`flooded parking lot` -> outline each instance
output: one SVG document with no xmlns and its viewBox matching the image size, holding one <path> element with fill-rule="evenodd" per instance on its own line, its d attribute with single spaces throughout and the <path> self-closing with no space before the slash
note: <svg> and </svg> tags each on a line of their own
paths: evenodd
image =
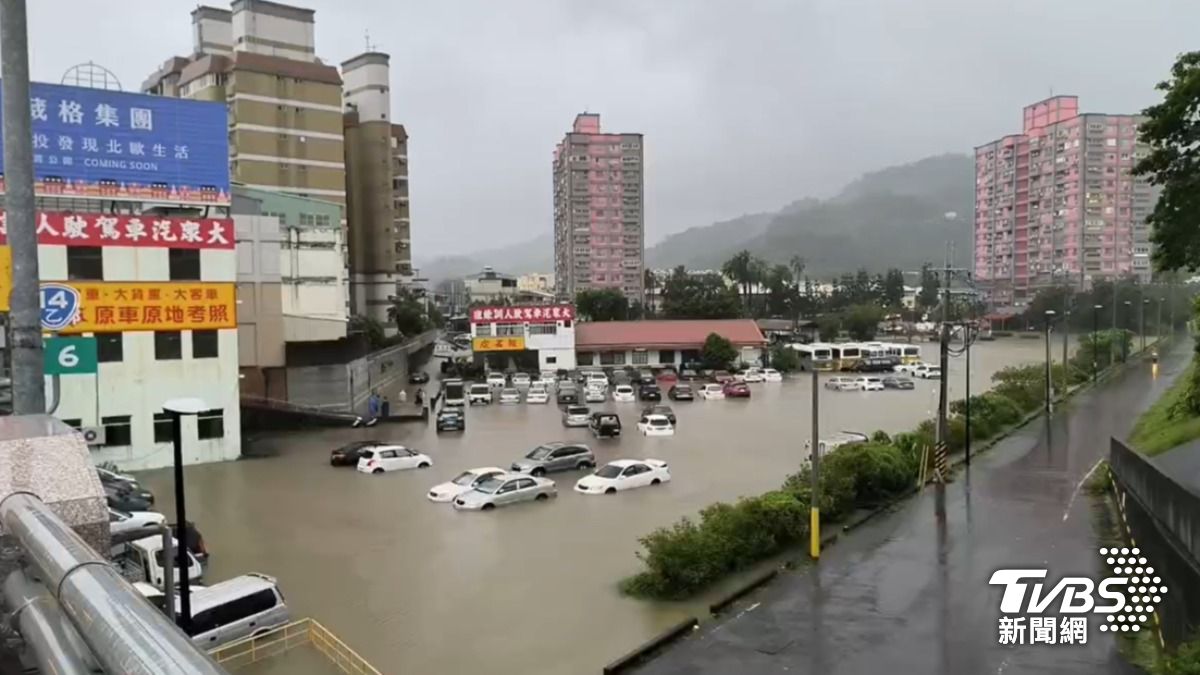
<svg viewBox="0 0 1200 675">
<path fill-rule="evenodd" d="M 809 436 L 810 380 L 804 375 L 780 384 L 755 384 L 752 399 L 672 404 L 678 417 L 677 434 L 669 438 L 643 438 L 635 425 L 640 403 L 592 405 L 621 413 L 625 435 L 617 441 L 594 442 L 587 429 L 564 429 L 556 405 L 521 405 L 470 408 L 467 433 L 436 434 L 432 422 L 365 429 L 330 429 L 281 434 L 269 439 L 276 456 L 187 468 L 188 516 L 199 524 L 212 554 L 207 580 L 215 581 L 253 570 L 277 576 L 295 617 L 315 617 L 384 673 L 591 673 L 675 621 L 700 611 L 704 602 L 657 604 L 621 597 L 615 584 L 639 568 L 637 537 L 710 504 L 772 489 L 801 463 Z M 538 443 L 555 440 L 577 440 L 589 443 L 601 464 L 619 458 L 659 458 L 671 463 L 672 483 L 608 496 L 584 496 L 571 491 L 579 473 L 552 474 L 559 487 L 558 499 L 485 512 L 460 512 L 425 499 L 428 489 L 470 467 L 507 466 Z M 821 392 L 821 434 L 839 431 L 908 430 L 936 408 L 937 380 L 918 380 L 914 391 Z M 330 449 L 358 438 L 393 440 L 431 455 L 434 467 L 373 476 L 327 465 Z M 1045 346 L 1040 340 L 1011 339 L 977 345 L 972 352 L 972 391 L 981 392 L 999 368 L 1042 360 Z M 169 470 L 142 474 L 165 513 L 173 509 Z M 963 397 L 963 359 L 956 359 L 949 372 L 951 399 Z M 934 360 L 937 345 L 925 344 L 926 360 Z"/>
</svg>

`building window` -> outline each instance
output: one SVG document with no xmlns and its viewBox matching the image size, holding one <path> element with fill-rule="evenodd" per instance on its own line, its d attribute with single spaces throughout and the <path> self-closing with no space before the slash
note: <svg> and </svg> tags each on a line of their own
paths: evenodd
<svg viewBox="0 0 1200 675">
<path fill-rule="evenodd" d="M 299 224 L 302 226 L 315 226 L 315 218 L 314 214 L 301 212 L 299 215 Z"/>
<path fill-rule="evenodd" d="M 197 281 L 201 279 L 200 268 L 200 249 L 169 249 L 169 279 L 174 281 L 193 280 Z"/>
<path fill-rule="evenodd" d="M 331 225 L 331 217 L 327 214 L 316 214 L 315 217 L 315 225 L 320 226 L 327 227 Z"/>
<path fill-rule="evenodd" d="M 102 249 L 98 247 L 66 247 L 67 259 L 67 274 L 69 280 L 103 280 L 103 266 Z"/>
<path fill-rule="evenodd" d="M 480 337 L 492 337 L 492 324 L 488 323 L 484 324 L 477 324 L 475 327 L 475 336 Z"/>
<path fill-rule="evenodd" d="M 594 364 L 594 352 L 579 352 L 577 355 L 577 361 L 578 365 L 590 366 Z"/>
<path fill-rule="evenodd" d="M 623 351 L 600 352 L 600 365 L 624 365 L 625 361 L 625 352 Z"/>
<path fill-rule="evenodd" d="M 153 419 L 154 429 L 154 443 L 173 443 L 173 417 L 170 413 L 164 412 L 154 413 Z"/>
<path fill-rule="evenodd" d="M 649 363 L 648 352 L 643 350 L 641 351 L 634 351 L 632 354 L 632 365 L 645 365 Z"/>
<path fill-rule="evenodd" d="M 547 365 L 556 365 L 557 363 L 557 357 L 555 356 L 547 356 L 545 360 Z"/>
<path fill-rule="evenodd" d="M 218 330 L 192 330 L 192 358 L 214 358 L 219 356 L 218 335 Z"/>
<path fill-rule="evenodd" d="M 524 336 L 524 324 L 497 324 L 496 329 L 496 336 Z"/>
<path fill-rule="evenodd" d="M 202 440 L 207 439 L 224 438 L 223 412 L 222 408 L 201 413 L 197 417 L 197 437 Z"/>
<path fill-rule="evenodd" d="M 97 344 L 97 358 L 98 362 L 123 362 L 123 333 L 114 333 L 98 334 L 94 336 Z"/>
<path fill-rule="evenodd" d="M 154 335 L 155 343 L 155 360 L 177 360 L 182 358 L 181 335 L 180 331 L 156 331 Z"/>
<path fill-rule="evenodd" d="M 105 446 L 127 446 L 131 445 L 131 416 L 127 415 L 120 416 L 106 416 L 101 419 L 102 424 L 105 428 Z"/>
<path fill-rule="evenodd" d="M 557 324 L 553 323 L 539 323 L 529 325 L 529 335 L 555 335 L 557 332 Z"/>
<path fill-rule="evenodd" d="M 287 225 L 287 220 L 286 213 L 278 212 L 267 212 L 265 215 L 268 217 L 274 217 L 278 219 L 280 225 Z"/>
</svg>

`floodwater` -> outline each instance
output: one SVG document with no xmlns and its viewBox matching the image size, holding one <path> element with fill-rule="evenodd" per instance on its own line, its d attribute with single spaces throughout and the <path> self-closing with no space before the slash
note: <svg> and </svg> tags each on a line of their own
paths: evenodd
<svg viewBox="0 0 1200 675">
<path fill-rule="evenodd" d="M 616 582 L 639 570 L 637 538 L 714 502 L 771 490 L 801 463 L 810 434 L 811 384 L 807 374 L 782 383 L 753 385 L 752 399 L 674 403 L 679 428 L 672 438 L 644 438 L 636 433 L 637 403 L 604 405 L 621 413 L 626 435 L 615 442 L 595 443 L 586 429 L 563 429 L 556 405 L 494 406 L 469 409 L 467 433 L 437 435 L 432 424 L 403 424 L 371 429 L 330 429 L 280 434 L 270 440 L 276 456 L 187 468 L 188 517 L 199 524 L 212 556 L 206 579 L 210 583 L 253 570 L 277 577 L 295 617 L 315 617 L 382 672 L 432 674 L 469 672 L 543 674 L 593 672 L 676 621 L 703 611 L 707 597 L 684 603 L 650 603 L 620 596 Z M 462 512 L 425 500 L 428 489 L 467 468 L 492 465 L 504 467 L 542 441 L 587 440 L 601 464 L 619 458 L 658 458 L 670 462 L 673 479 L 669 484 L 606 496 L 584 496 L 571 491 L 579 473 L 551 474 L 559 486 L 559 498 L 485 512 Z M 937 381 L 918 380 L 915 391 L 839 392 L 820 390 L 822 436 L 841 430 L 909 430 L 936 409 Z M 328 466 L 329 449 L 356 439 L 395 440 L 432 456 L 433 468 L 373 476 Z M 993 373 L 1006 366 L 1042 361 L 1045 342 L 1033 339 L 1002 339 L 972 348 L 971 392 L 985 391 Z M 142 474 L 164 513 L 174 513 L 169 469 Z M 956 358 L 949 371 L 951 401 L 965 392 L 964 359 Z M 936 344 L 922 344 L 927 362 L 936 360 Z M 1062 354 L 1057 339 L 1051 351 L 1056 361 Z"/>
</svg>

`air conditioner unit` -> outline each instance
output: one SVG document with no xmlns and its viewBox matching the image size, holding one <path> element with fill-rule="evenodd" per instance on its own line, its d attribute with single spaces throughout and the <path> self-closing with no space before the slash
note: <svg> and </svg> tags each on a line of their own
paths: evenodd
<svg viewBox="0 0 1200 675">
<path fill-rule="evenodd" d="M 87 427 L 80 429 L 80 433 L 85 441 L 87 445 L 101 445 L 105 444 L 106 436 L 106 428 L 102 426 L 100 427 Z"/>
</svg>

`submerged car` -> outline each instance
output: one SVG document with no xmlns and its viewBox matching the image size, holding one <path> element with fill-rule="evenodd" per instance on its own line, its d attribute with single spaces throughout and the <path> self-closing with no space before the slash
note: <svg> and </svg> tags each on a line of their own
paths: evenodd
<svg viewBox="0 0 1200 675">
<path fill-rule="evenodd" d="M 377 474 L 393 471 L 420 468 L 427 468 L 432 466 L 432 459 L 428 456 L 400 445 L 384 445 L 369 448 L 364 450 L 357 465 L 357 470 L 364 473 Z"/>
<path fill-rule="evenodd" d="M 745 382 L 732 381 L 724 384 L 722 390 L 726 398 L 748 398 L 752 395 L 749 387 Z"/>
<path fill-rule="evenodd" d="M 374 440 L 367 440 L 353 442 L 342 446 L 331 451 L 330 458 L 330 466 L 356 466 L 363 450 L 376 446 L 386 444 L 382 441 Z"/>
<path fill-rule="evenodd" d="M 595 458 L 591 450 L 585 445 L 573 443 L 553 442 L 540 445 L 512 464 L 511 471 L 539 476 L 558 471 L 581 470 L 596 467 Z"/>
<path fill-rule="evenodd" d="M 725 397 L 724 389 L 722 385 L 713 383 L 709 383 L 704 385 L 699 391 L 699 394 L 702 399 L 709 400 L 724 399 Z"/>
<path fill-rule="evenodd" d="M 771 368 L 764 368 L 762 371 L 763 381 L 769 383 L 782 382 L 783 378 L 781 371 Z"/>
<path fill-rule="evenodd" d="M 668 398 L 677 401 L 694 401 L 695 395 L 692 386 L 686 383 L 682 383 L 672 386 L 668 391 Z"/>
<path fill-rule="evenodd" d="M 564 410 L 562 416 L 562 423 L 564 427 L 587 427 L 590 421 L 590 411 L 588 407 L 584 405 L 568 405 Z"/>
<path fill-rule="evenodd" d="M 585 494 L 613 494 L 620 491 L 669 482 L 671 478 L 667 462 L 655 459 L 634 460 L 623 459 L 611 462 L 590 475 L 583 478 L 576 482 L 575 491 Z"/>
<path fill-rule="evenodd" d="M 526 403 L 531 404 L 546 404 L 549 400 L 549 393 L 544 385 L 540 385 L 535 383 L 529 390 L 526 395 Z"/>
<path fill-rule="evenodd" d="M 496 387 L 504 387 L 507 381 L 506 375 L 502 372 L 495 371 L 488 374 L 486 378 L 486 382 L 489 386 Z"/>
<path fill-rule="evenodd" d="M 598 387 L 593 387 L 589 386 L 585 391 L 585 396 L 584 398 L 586 403 L 602 403 L 606 401 L 607 397 L 605 389 Z"/>
<path fill-rule="evenodd" d="M 427 497 L 430 501 L 439 502 L 450 502 L 456 497 L 471 490 L 484 481 L 502 476 L 506 473 L 503 469 L 496 467 L 483 467 L 470 469 L 461 473 L 453 479 L 435 486 L 428 492 Z"/>
<path fill-rule="evenodd" d="M 444 406 L 439 412 L 436 419 L 436 432 L 451 431 L 465 431 L 466 419 L 465 411 L 461 407 L 455 406 Z"/>
<path fill-rule="evenodd" d="M 492 391 L 489 385 L 482 383 L 477 383 L 470 385 L 468 392 L 468 401 L 470 405 L 483 404 L 491 404 L 493 399 Z"/>
<path fill-rule="evenodd" d="M 622 426 L 619 416 L 613 413 L 597 412 L 592 415 L 589 423 L 589 427 L 596 438 L 611 438 L 620 437 Z"/>
<path fill-rule="evenodd" d="M 454 508 L 458 510 L 480 510 L 487 511 L 499 507 L 526 501 L 544 501 L 557 496 L 556 484 L 551 480 L 538 477 L 506 474 L 482 481 L 470 490 L 459 495 L 453 501 Z"/>
<path fill-rule="evenodd" d="M 559 405 L 579 403 L 579 394 L 574 384 L 569 382 L 560 381 L 556 394 L 556 400 Z"/>
<path fill-rule="evenodd" d="M 662 401 L 662 394 L 657 384 L 642 384 L 638 390 L 638 398 L 643 401 Z"/>
<path fill-rule="evenodd" d="M 500 391 L 499 398 L 499 404 L 517 404 L 521 402 L 520 392 L 515 388 L 505 388 Z"/>
<path fill-rule="evenodd" d="M 653 414 L 642 416 L 638 424 L 638 428 L 644 436 L 674 436 L 674 426 L 665 415 Z"/>
<path fill-rule="evenodd" d="M 613 400 L 616 402 L 633 402 L 635 399 L 634 388 L 629 385 L 624 384 L 615 386 L 613 393 Z"/>
<path fill-rule="evenodd" d="M 514 373 L 511 378 L 511 383 L 513 387 L 526 387 L 530 386 L 532 379 L 530 375 L 526 373 Z"/>
<path fill-rule="evenodd" d="M 747 368 L 740 373 L 735 379 L 748 383 L 760 383 L 764 381 L 764 377 L 761 369 L 757 368 Z"/>
<path fill-rule="evenodd" d="M 676 425 L 676 416 L 671 406 L 659 404 L 659 405 L 646 406 L 642 412 L 643 416 L 656 414 L 666 416 L 672 425 Z"/>
<path fill-rule="evenodd" d="M 911 379 L 899 377 L 885 377 L 882 381 L 885 388 L 889 389 L 906 390 L 910 390 L 915 388 L 915 384 Z"/>
</svg>

